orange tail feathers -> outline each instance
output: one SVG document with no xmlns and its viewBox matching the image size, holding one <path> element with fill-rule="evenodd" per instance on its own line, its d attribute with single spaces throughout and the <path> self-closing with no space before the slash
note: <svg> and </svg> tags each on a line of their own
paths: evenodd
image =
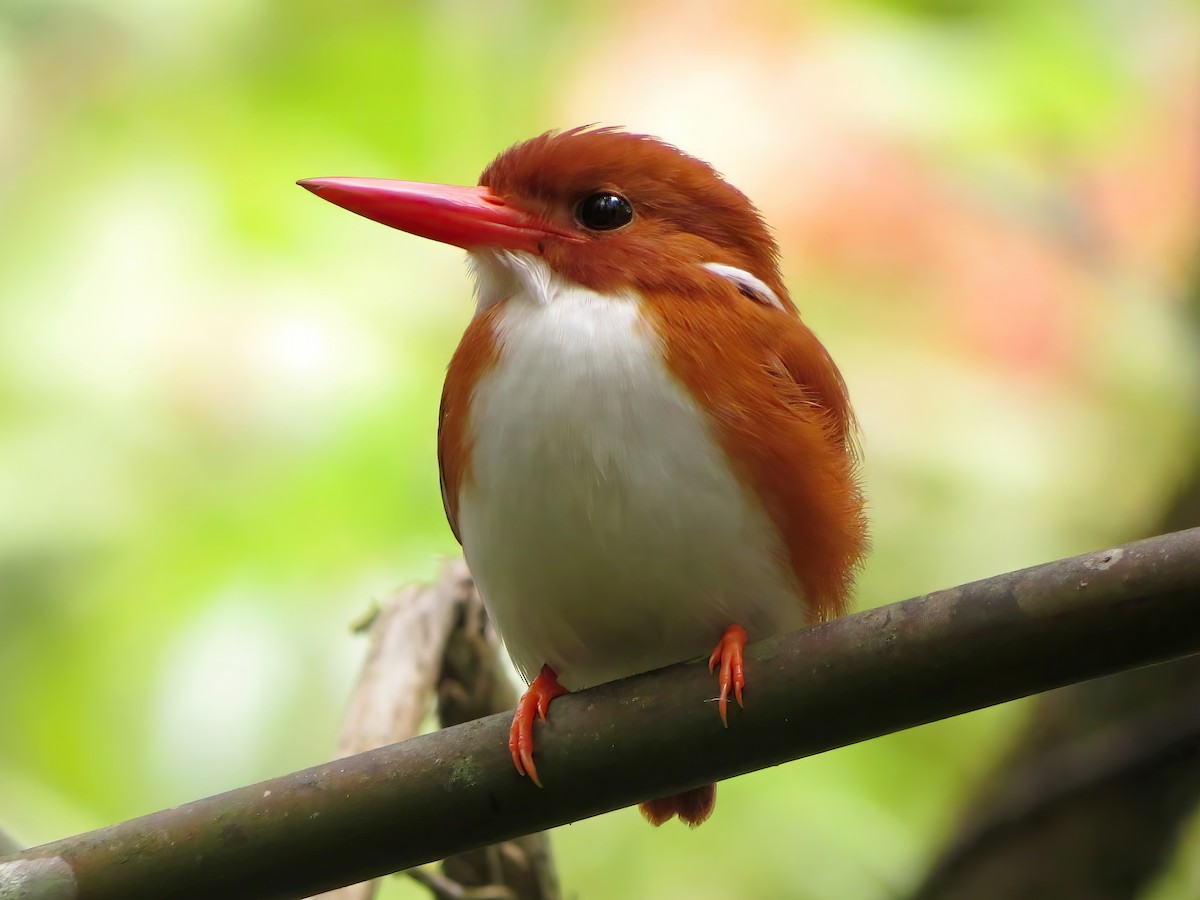
<svg viewBox="0 0 1200 900">
<path fill-rule="evenodd" d="M 693 828 L 698 826 L 708 819 L 715 807 L 716 785 L 707 785 L 672 796 L 660 798 L 639 804 L 639 811 L 648 822 L 657 827 L 677 815 L 681 822 Z"/>
</svg>

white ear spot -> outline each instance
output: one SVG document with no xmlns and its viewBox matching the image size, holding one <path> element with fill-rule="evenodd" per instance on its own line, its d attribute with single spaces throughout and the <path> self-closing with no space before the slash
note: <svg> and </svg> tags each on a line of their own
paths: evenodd
<svg viewBox="0 0 1200 900">
<path fill-rule="evenodd" d="M 711 262 L 701 264 L 701 268 L 732 282 L 738 287 L 739 291 L 750 299 L 765 305 L 772 306 L 781 310 L 785 309 L 781 301 L 771 288 L 761 280 L 748 272 L 726 264 Z"/>
</svg>

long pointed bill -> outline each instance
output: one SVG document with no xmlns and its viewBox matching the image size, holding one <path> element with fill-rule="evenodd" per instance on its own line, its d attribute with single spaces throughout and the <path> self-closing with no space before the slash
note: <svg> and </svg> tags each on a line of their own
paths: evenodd
<svg viewBox="0 0 1200 900">
<path fill-rule="evenodd" d="M 576 235 L 507 204 L 484 187 L 465 187 L 369 178 L 313 178 L 296 182 L 320 197 L 367 218 L 416 235 L 464 248 L 491 247 L 537 252 L 541 241 L 550 236 L 578 239 Z"/>
</svg>

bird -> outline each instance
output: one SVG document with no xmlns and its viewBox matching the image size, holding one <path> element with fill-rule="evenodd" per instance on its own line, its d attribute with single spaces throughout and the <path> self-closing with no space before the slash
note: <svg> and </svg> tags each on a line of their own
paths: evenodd
<svg viewBox="0 0 1200 900">
<path fill-rule="evenodd" d="M 437 445 L 443 505 L 490 616 L 516 668 L 528 685 L 516 709 L 507 744 L 517 772 L 541 786 L 533 751 L 535 719 L 546 719 L 552 700 L 566 693 L 707 654 L 719 685 L 718 714 L 727 727 L 729 703 L 745 701 L 744 644 L 842 615 L 868 544 L 856 425 L 844 378 L 825 347 L 801 318 L 782 280 L 778 243 L 753 203 L 707 163 L 654 136 L 594 125 L 540 134 L 499 153 L 472 187 L 369 178 L 310 178 L 297 183 L 336 205 L 391 227 L 466 250 L 475 289 L 475 312 L 449 363 L 441 399 Z M 640 803 L 642 815 L 655 826 L 675 817 L 693 827 L 708 819 L 715 805 L 715 785 Z"/>
</svg>

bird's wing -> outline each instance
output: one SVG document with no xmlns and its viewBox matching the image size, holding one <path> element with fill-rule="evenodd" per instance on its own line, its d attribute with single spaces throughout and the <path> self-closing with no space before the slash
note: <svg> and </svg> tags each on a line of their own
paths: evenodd
<svg viewBox="0 0 1200 900">
<path fill-rule="evenodd" d="M 854 452 L 854 420 L 844 382 L 829 354 L 795 313 L 752 301 L 730 287 L 681 300 L 666 292 L 648 295 L 648 309 L 663 345 L 668 366 L 708 414 L 728 457 L 773 521 L 813 618 L 835 617 L 845 609 L 855 569 L 866 549 L 866 526 Z"/>
<path fill-rule="evenodd" d="M 807 416 L 817 414 L 826 421 L 837 441 L 854 460 L 859 458 L 857 425 L 844 379 L 829 353 L 808 327 L 795 316 L 789 315 L 786 327 L 778 328 L 764 364 L 786 402 L 797 407 L 797 412 Z"/>
</svg>

